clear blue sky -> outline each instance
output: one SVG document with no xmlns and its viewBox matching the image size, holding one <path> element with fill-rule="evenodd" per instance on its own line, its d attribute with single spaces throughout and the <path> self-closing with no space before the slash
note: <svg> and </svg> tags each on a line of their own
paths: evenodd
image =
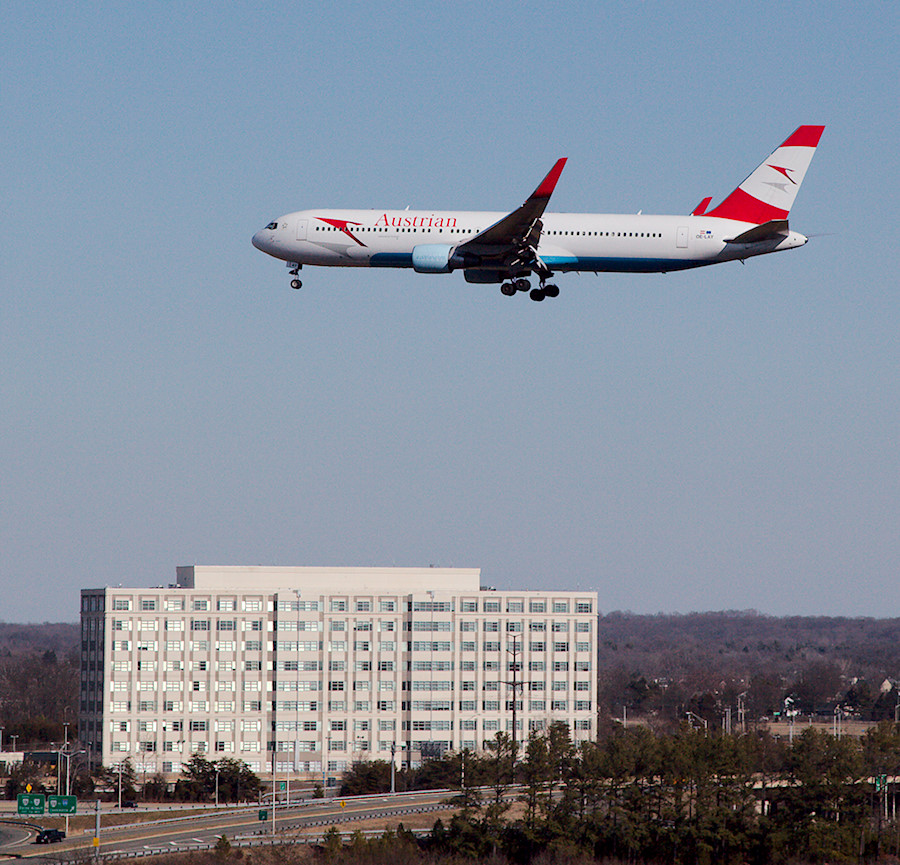
<svg viewBox="0 0 900 865">
<path fill-rule="evenodd" d="M 898 296 L 898 7 L 887 3 L 498 3 L 4 3 L 0 41 L 2 188 L 0 275 L 0 620 L 76 620 L 80 587 L 166 584 L 179 563 L 481 566 L 485 582 L 500 587 L 596 587 L 602 609 L 644 612 L 755 608 L 770 613 L 897 615 L 900 496 L 900 300 Z M 564 275 L 559 299 L 538 305 L 453 276 L 308 268 L 302 292 L 291 291 L 284 266 L 251 248 L 251 234 L 281 213 L 314 206 L 513 209 L 560 156 L 569 156 L 551 210 L 687 213 L 707 194 L 719 200 L 801 123 L 828 125 L 792 214 L 792 228 L 821 237 L 792 252 L 675 275 Z"/>
</svg>

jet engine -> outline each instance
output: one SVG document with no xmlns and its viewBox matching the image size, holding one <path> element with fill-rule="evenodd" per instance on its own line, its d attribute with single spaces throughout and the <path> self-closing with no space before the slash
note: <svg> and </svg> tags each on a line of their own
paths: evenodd
<svg viewBox="0 0 900 865">
<path fill-rule="evenodd" d="M 421 273 L 449 273 L 457 263 L 453 261 L 452 246 L 447 244 L 421 244 L 415 246 L 412 251 L 412 263 L 415 271 Z"/>
</svg>

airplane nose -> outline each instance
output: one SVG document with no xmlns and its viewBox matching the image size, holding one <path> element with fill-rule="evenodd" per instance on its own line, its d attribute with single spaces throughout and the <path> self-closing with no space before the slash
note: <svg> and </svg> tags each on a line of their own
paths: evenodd
<svg viewBox="0 0 900 865">
<path fill-rule="evenodd" d="M 253 236 L 251 240 L 253 246 L 261 251 L 266 251 L 265 246 L 264 236 L 264 232 L 261 230 L 256 232 Z"/>
</svg>

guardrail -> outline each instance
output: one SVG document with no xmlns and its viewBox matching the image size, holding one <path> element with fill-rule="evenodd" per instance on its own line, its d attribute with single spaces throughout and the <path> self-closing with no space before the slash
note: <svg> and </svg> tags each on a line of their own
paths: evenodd
<svg viewBox="0 0 900 865">
<path fill-rule="evenodd" d="M 111 861 L 162 855 L 173 853 L 216 849 L 216 841 L 189 845 L 160 847 L 136 851 L 101 853 L 99 859 Z M 265 846 L 290 846 L 298 844 L 317 845 L 325 843 L 326 834 L 312 836 L 286 837 L 271 839 L 242 839 L 229 842 L 232 849 Z M 370 829 L 338 833 L 342 843 L 353 838 L 358 832 L 367 839 L 381 837 L 386 830 Z M 85 851 L 79 858 L 54 857 L 55 861 L 62 863 L 78 863 L 95 858 L 93 852 Z M 417 837 L 426 837 L 432 830 L 424 829 L 408 830 Z"/>
<path fill-rule="evenodd" d="M 445 810 L 454 807 L 442 802 L 437 803 L 386 809 L 373 813 L 359 813 L 337 814 L 325 819 L 293 826 L 281 826 L 274 837 L 268 829 L 262 828 L 249 834 L 242 834 L 229 841 L 231 847 L 277 846 L 322 844 L 326 835 L 286 834 L 301 828 L 327 826 L 335 824 Z M 128 851 L 112 851 L 96 853 L 91 848 L 79 848 L 54 852 L 51 858 L 60 865 L 79 863 L 98 859 L 108 861 L 214 849 L 218 841 L 202 842 L 196 841 L 190 843 L 147 846 L 140 850 Z M 351 838 L 359 831 L 365 837 L 379 837 L 389 830 L 383 829 L 338 832 L 342 839 Z M 430 833 L 429 829 L 410 830 L 419 838 Z M 380 797 L 352 797 L 357 801 L 361 798 L 384 798 Z M 146 823 L 137 825 L 152 825 Z"/>
<path fill-rule="evenodd" d="M 380 800 L 387 798 L 401 800 L 405 797 L 436 795 L 457 795 L 459 790 L 446 789 L 419 790 L 388 793 L 363 794 L 352 796 L 333 796 L 325 798 L 303 800 L 287 805 L 282 803 L 275 806 L 276 815 L 284 815 L 295 810 L 311 810 L 317 807 L 333 805 L 338 802 L 357 803 Z M 197 809 L 200 813 L 193 814 L 191 817 L 181 816 L 148 821 L 139 821 L 131 823 L 121 823 L 104 828 L 106 832 L 110 832 L 165 825 L 182 822 L 188 819 L 212 819 L 218 816 L 230 816 L 255 813 L 261 806 L 270 811 L 272 807 L 270 803 L 234 806 L 220 805 L 218 811 L 214 810 L 215 806 L 206 805 Z M 123 813 L 117 809 L 113 811 L 104 811 L 102 815 Z M 83 829 L 84 834 L 93 835 L 93 828 Z M 84 811 L 83 814 L 93 814 L 93 811 Z"/>
</svg>

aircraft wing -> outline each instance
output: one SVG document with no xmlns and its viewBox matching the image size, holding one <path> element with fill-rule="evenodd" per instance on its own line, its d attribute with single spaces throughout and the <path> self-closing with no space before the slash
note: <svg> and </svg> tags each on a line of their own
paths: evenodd
<svg viewBox="0 0 900 865">
<path fill-rule="evenodd" d="M 457 247 L 458 252 L 468 252 L 477 256 L 485 267 L 491 265 L 508 268 L 530 267 L 538 272 L 550 270 L 537 258 L 536 251 L 542 228 L 541 218 L 567 160 L 561 157 L 528 199 L 520 207 Z"/>
</svg>

